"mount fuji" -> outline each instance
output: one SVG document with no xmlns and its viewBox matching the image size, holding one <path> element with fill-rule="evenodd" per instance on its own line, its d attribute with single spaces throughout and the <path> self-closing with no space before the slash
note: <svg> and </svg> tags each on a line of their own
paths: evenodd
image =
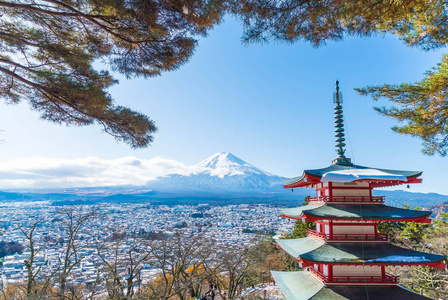
<svg viewBox="0 0 448 300">
<path fill-rule="evenodd" d="M 240 193 L 263 192 L 284 192 L 282 187 L 284 178 L 264 171 L 244 161 L 230 153 L 226 152 L 222 152 L 214 155 L 199 163 L 188 168 L 189 172 L 183 175 L 177 174 L 173 174 L 162 177 L 158 177 L 156 180 L 148 182 L 148 187 L 154 190 L 175 191 L 191 191 L 214 192 L 236 192 Z"/>
</svg>

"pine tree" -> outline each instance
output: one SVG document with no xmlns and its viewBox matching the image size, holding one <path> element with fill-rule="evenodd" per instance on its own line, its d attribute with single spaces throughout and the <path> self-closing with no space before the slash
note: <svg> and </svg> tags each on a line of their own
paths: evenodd
<svg viewBox="0 0 448 300">
<path fill-rule="evenodd" d="M 177 69 L 191 57 L 197 43 L 196 37 L 203 36 L 228 13 L 242 20 L 244 28 L 243 43 L 275 40 L 288 42 L 307 41 L 317 47 L 329 40 L 339 41 L 350 35 L 363 36 L 393 34 L 408 45 L 427 50 L 444 47 L 448 42 L 448 11 L 443 0 L 384 1 L 370 0 L 345 1 L 341 0 L 312 1 L 284 0 L 135 0 L 10 0 L 0 2 L 0 97 L 10 104 L 28 100 L 33 108 L 41 113 L 42 118 L 58 123 L 81 126 L 97 123 L 118 140 L 129 143 L 133 147 L 144 147 L 150 144 L 157 129 L 153 121 L 143 114 L 115 104 L 106 90 L 117 82 L 109 72 L 95 68 L 94 63 L 103 61 L 111 70 L 124 74 L 127 78 L 156 76 L 163 72 Z M 412 84 L 372 86 L 358 89 L 359 93 L 372 96 L 375 100 L 385 96 L 394 106 L 377 108 L 379 113 L 405 123 L 393 128 L 396 132 L 422 138 L 425 153 L 446 155 L 448 147 L 448 102 L 445 96 L 448 92 L 447 56 L 440 64 L 426 74 L 423 80 Z"/>
<path fill-rule="evenodd" d="M 116 0 L 12 0 L 0 2 L 0 97 L 10 104 L 26 100 L 30 102 L 33 109 L 39 111 L 43 119 L 65 124 L 81 126 L 99 123 L 105 131 L 121 141 L 128 143 L 132 147 L 146 147 L 153 139 L 153 134 L 157 129 L 153 121 L 146 116 L 125 107 L 115 105 L 107 90 L 117 82 L 107 71 L 94 69 L 94 63 L 101 62 L 106 63 L 112 70 L 123 74 L 128 78 L 139 76 L 147 77 L 156 76 L 165 71 L 175 70 L 187 61 L 192 54 L 197 43 L 194 37 L 204 35 L 221 17 L 222 9 L 221 0 L 202 1 L 198 0 L 167 1 L 151 0 L 120 1 Z"/>
<path fill-rule="evenodd" d="M 307 229 L 315 229 L 316 225 L 315 222 L 304 222 L 301 220 L 297 220 L 295 224 L 294 228 L 291 234 L 288 238 L 296 239 L 297 238 L 302 238 L 307 237 Z M 306 196 L 302 205 L 304 206 L 309 204 L 309 202 L 310 196 Z"/>
<path fill-rule="evenodd" d="M 247 43 L 258 42 L 268 42 L 272 40 L 294 42 L 302 40 L 310 42 L 315 46 L 319 46 L 330 40 L 339 41 L 350 35 L 361 36 L 390 33 L 396 35 L 409 45 L 421 47 L 426 50 L 444 46 L 448 41 L 446 21 L 448 17 L 445 1 L 439 0 L 421 0 L 405 1 L 387 0 L 383 1 L 373 0 L 355 0 L 351 1 L 337 0 L 315 0 L 311 1 L 291 0 L 278 1 L 274 0 L 234 0 L 233 12 L 239 16 L 244 22 L 244 32 L 243 41 Z"/>
<path fill-rule="evenodd" d="M 381 114 L 393 118 L 405 123 L 403 126 L 395 126 L 391 129 L 398 133 L 419 137 L 423 140 L 423 153 L 430 155 L 438 154 L 446 157 L 448 148 L 448 102 L 447 98 L 448 88 L 448 55 L 444 55 L 441 63 L 435 68 L 427 72 L 424 79 L 418 82 L 411 84 L 389 85 L 373 86 L 360 89 L 357 89 L 360 94 L 365 95 L 372 95 L 374 100 L 384 97 L 394 104 L 390 107 L 383 106 L 374 108 Z"/>
<path fill-rule="evenodd" d="M 300 238 L 307 237 L 307 229 L 315 229 L 315 223 L 313 222 L 302 222 L 301 220 L 297 220 L 296 222 L 293 230 L 290 237 L 291 238 L 295 239 L 296 238 Z"/>
</svg>

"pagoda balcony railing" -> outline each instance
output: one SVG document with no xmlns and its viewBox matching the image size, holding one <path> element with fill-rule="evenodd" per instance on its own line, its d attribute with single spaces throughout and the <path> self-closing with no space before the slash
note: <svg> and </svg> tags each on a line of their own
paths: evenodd
<svg viewBox="0 0 448 300">
<path fill-rule="evenodd" d="M 314 276 L 319 280 L 327 284 L 399 284 L 399 276 L 394 276 L 386 273 L 384 276 L 326 276 L 312 267 L 308 267 L 307 270 Z"/>
<path fill-rule="evenodd" d="M 336 276 L 328 277 L 326 281 L 326 283 L 343 284 L 379 284 L 398 284 L 399 280 L 399 277 L 388 274 L 385 274 L 385 276 Z"/>
<path fill-rule="evenodd" d="M 348 241 L 352 242 L 361 241 L 386 242 L 390 241 L 389 240 L 389 236 L 386 234 L 378 234 L 380 233 L 372 234 L 327 234 L 316 231 L 317 230 L 307 229 L 307 235 L 313 238 L 321 240 L 328 242 L 341 242 Z"/>
<path fill-rule="evenodd" d="M 324 275 L 320 272 L 316 270 L 312 267 L 308 267 L 305 269 L 309 272 L 315 277 L 319 280 L 323 282 L 327 281 L 326 280 L 326 276 Z"/>
<path fill-rule="evenodd" d="M 383 196 L 331 196 L 333 197 L 325 196 L 320 196 L 318 197 L 310 197 L 309 200 L 310 203 L 322 203 L 320 202 L 329 203 L 374 203 L 372 204 L 384 203 L 385 197 Z"/>
</svg>

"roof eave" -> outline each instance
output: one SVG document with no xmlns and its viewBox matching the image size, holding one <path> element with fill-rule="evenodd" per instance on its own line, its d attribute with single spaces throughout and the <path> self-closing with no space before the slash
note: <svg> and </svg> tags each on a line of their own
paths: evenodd
<svg viewBox="0 0 448 300">
<path fill-rule="evenodd" d="M 285 180 L 285 185 L 282 186 L 285 188 L 296 188 L 307 187 L 322 182 L 320 181 L 321 177 L 320 176 L 316 176 L 308 173 L 305 170 L 301 177 L 297 177 L 292 179 L 288 181 Z"/>
<path fill-rule="evenodd" d="M 331 165 L 330 167 L 326 168 L 309 170 L 305 170 L 301 176 L 285 180 L 284 188 L 294 188 L 307 187 L 321 182 L 322 175 L 321 170 L 327 169 L 335 165 Z M 422 175 L 423 171 L 412 171 L 392 170 L 376 168 L 371 168 L 378 170 L 395 174 L 399 174 L 403 172 L 407 172 L 409 174 L 404 176 L 409 180 L 405 181 L 390 181 L 388 184 L 375 186 L 373 187 L 381 187 L 412 183 L 421 183 L 421 179 L 417 177 Z M 365 169 L 368 167 L 353 165 L 353 168 Z M 360 181 L 370 181 L 368 180 L 357 180 Z"/>
<path fill-rule="evenodd" d="M 429 261 L 415 262 L 403 262 L 397 261 L 383 262 L 377 261 L 379 262 L 369 262 L 361 260 L 354 262 L 331 262 L 320 260 L 315 260 L 308 258 L 306 258 L 299 256 L 296 258 L 292 256 L 294 259 L 302 261 L 307 266 L 307 262 L 312 264 L 317 263 L 323 263 L 333 265 L 361 265 L 359 264 L 373 266 L 379 265 L 378 266 L 384 265 L 391 266 L 432 266 L 432 267 L 444 269 L 446 265 L 439 262 L 446 260 L 446 256 L 439 259 Z M 288 252 L 282 249 L 284 251 L 291 256 Z"/>
</svg>

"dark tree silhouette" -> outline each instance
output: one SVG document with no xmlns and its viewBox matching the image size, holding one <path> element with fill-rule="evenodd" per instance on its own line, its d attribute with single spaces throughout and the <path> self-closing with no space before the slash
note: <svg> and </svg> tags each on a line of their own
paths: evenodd
<svg viewBox="0 0 448 300">
<path fill-rule="evenodd" d="M 99 61 L 106 63 L 111 69 L 131 78 L 137 76 L 149 77 L 158 75 L 162 72 L 176 69 L 187 61 L 192 54 L 197 42 L 194 36 L 203 35 L 220 19 L 222 6 L 219 0 L 204 1 L 194 0 L 172 1 L 158 0 L 119 1 L 115 0 L 12 0 L 0 2 L 0 96 L 8 103 L 16 103 L 28 99 L 33 109 L 41 113 L 42 118 L 58 123 L 81 126 L 99 123 L 105 131 L 121 141 L 129 143 L 131 147 L 146 147 L 153 139 L 153 134 L 157 129 L 153 121 L 146 116 L 125 107 L 115 105 L 107 89 L 118 82 L 107 71 L 94 69 L 93 63 Z"/>
</svg>

